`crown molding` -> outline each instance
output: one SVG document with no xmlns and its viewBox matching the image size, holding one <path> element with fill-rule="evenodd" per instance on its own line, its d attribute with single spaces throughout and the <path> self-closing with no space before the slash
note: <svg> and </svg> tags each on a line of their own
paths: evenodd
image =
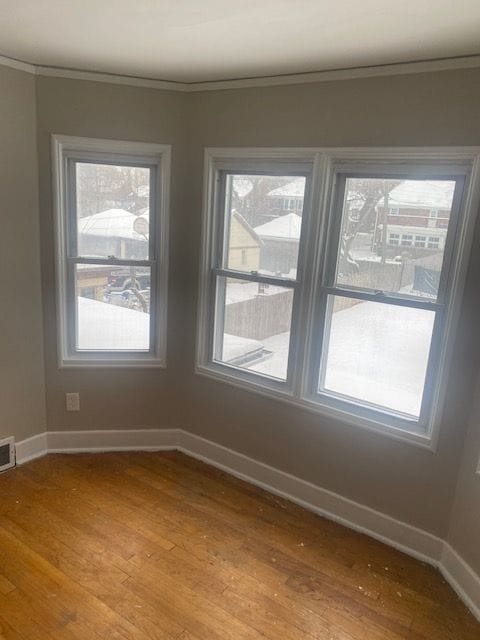
<svg viewBox="0 0 480 640">
<path fill-rule="evenodd" d="M 220 90 L 303 84 L 367 78 L 381 76 L 390 76 L 464 69 L 480 67 L 480 54 L 429 60 L 377 65 L 278 75 L 194 82 L 183 82 L 133 76 L 59 67 L 37 65 L 0 55 L 0 64 L 38 76 L 63 78 L 173 91 L 185 92 L 187 93 Z"/>
<path fill-rule="evenodd" d="M 34 71 L 35 75 L 97 82 L 124 85 L 138 87 L 184 92 L 189 91 L 189 85 L 181 82 L 161 80 L 125 75 L 113 74 L 57 67 L 34 66 Z"/>
<path fill-rule="evenodd" d="M 32 74 L 36 74 L 36 70 L 35 66 L 25 62 L 12 58 L 0 55 L 0 66 L 5 66 Z"/>
</svg>

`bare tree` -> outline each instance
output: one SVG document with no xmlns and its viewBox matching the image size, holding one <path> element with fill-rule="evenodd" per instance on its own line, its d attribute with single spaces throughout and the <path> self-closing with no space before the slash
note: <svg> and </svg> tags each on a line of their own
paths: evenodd
<svg viewBox="0 0 480 640">
<path fill-rule="evenodd" d="M 395 186 L 401 183 L 401 180 L 390 180 L 366 178 L 354 178 L 347 181 L 340 246 L 340 270 L 344 273 L 358 271 L 359 267 L 352 254 L 352 248 L 357 235 L 362 232 L 369 232 L 373 235 L 381 223 L 381 236 L 380 240 L 382 245 L 381 256 L 385 260 L 385 254 L 388 196 Z M 375 244 L 379 239 L 374 237 L 373 240 Z M 377 219 L 381 213 L 381 222 Z"/>
</svg>

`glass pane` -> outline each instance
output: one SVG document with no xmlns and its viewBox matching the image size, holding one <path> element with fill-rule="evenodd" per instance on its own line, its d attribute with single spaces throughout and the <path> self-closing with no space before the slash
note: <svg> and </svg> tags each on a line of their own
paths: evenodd
<svg viewBox="0 0 480 640">
<path fill-rule="evenodd" d="M 376 178 L 347 178 L 344 199 L 336 284 L 432 299 L 437 297 L 439 283 L 456 182 L 451 180 L 399 180 Z"/>
<path fill-rule="evenodd" d="M 104 258 L 113 256 L 120 259 L 149 259 L 149 228 L 150 168 L 77 162 L 76 167 L 77 242 L 77 255 L 85 257 L 97 257 Z"/>
<path fill-rule="evenodd" d="M 421 406 L 435 314 L 430 311 L 334 296 L 329 296 L 329 302 L 326 327 L 330 326 L 329 336 L 325 336 L 324 371 L 324 382 L 320 384 L 320 390 L 327 390 L 365 403 L 369 403 L 418 418 Z"/>
<path fill-rule="evenodd" d="M 287 374 L 293 295 L 293 289 L 220 277 L 217 280 L 217 312 L 215 332 L 214 360 L 266 375 L 286 381 Z"/>
<path fill-rule="evenodd" d="M 259 272 L 263 274 L 292 278 L 296 277 L 298 254 L 306 180 L 305 177 L 261 175 L 228 175 L 226 186 L 226 217 L 225 264 L 228 269 L 246 272 Z"/>
<path fill-rule="evenodd" d="M 148 351 L 150 346 L 150 289 L 151 279 L 150 268 L 83 264 L 76 264 L 76 301 L 77 327 L 76 350 L 139 351 Z"/>
</svg>

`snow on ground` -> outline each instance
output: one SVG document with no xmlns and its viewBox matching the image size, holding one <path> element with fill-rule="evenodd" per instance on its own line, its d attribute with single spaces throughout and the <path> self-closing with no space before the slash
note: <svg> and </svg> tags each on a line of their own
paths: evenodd
<svg viewBox="0 0 480 640">
<path fill-rule="evenodd" d="M 395 410 L 418 416 L 420 409 L 433 325 L 433 313 L 428 311 L 364 302 L 335 313 L 332 320 L 325 389 Z M 273 352 L 270 358 L 248 367 L 249 369 L 282 379 L 286 377 L 288 350 L 290 334 L 286 332 L 262 340 L 264 347 Z"/>
<path fill-rule="evenodd" d="M 259 352 L 261 352 L 263 347 L 262 342 L 257 340 L 240 337 L 225 333 L 223 337 L 223 360 L 226 362 L 230 362 L 238 358 Z"/>
<path fill-rule="evenodd" d="M 77 348 L 81 350 L 124 350 L 149 351 L 150 320 L 149 314 L 134 310 L 78 296 L 77 301 L 78 327 L 78 343 Z"/>
<path fill-rule="evenodd" d="M 433 326 L 434 313 L 424 310 L 369 302 L 365 302 L 333 314 L 332 320 L 325 388 L 346 395 L 417 416 L 419 415 Z"/>
<path fill-rule="evenodd" d="M 290 332 L 284 332 L 265 339 L 261 341 L 265 349 L 272 352 L 271 356 L 259 363 L 251 365 L 249 369 L 256 372 L 261 373 L 284 380 L 286 379 L 288 360 L 289 343 L 290 337 Z"/>
<path fill-rule="evenodd" d="M 332 319 L 325 386 L 327 390 L 417 416 L 420 409 L 433 325 L 433 313 L 428 311 L 370 302 L 362 302 L 352 307 L 336 312 Z M 149 350 L 149 314 L 81 297 L 78 300 L 78 348 L 102 350 Z M 226 335 L 224 356 L 226 361 L 258 350 L 263 345 L 264 351 L 272 352 L 268 358 L 241 367 L 281 379 L 286 377 L 290 332 L 284 332 L 259 341 Z M 237 285 L 244 288 L 250 285 Z"/>
</svg>

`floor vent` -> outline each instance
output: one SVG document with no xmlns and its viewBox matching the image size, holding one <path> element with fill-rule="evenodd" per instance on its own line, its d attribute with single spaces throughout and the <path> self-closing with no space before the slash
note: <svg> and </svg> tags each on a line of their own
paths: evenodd
<svg viewBox="0 0 480 640">
<path fill-rule="evenodd" d="M 4 471 L 15 466 L 15 455 L 14 438 L 11 437 L 0 440 L 0 472 Z"/>
</svg>

